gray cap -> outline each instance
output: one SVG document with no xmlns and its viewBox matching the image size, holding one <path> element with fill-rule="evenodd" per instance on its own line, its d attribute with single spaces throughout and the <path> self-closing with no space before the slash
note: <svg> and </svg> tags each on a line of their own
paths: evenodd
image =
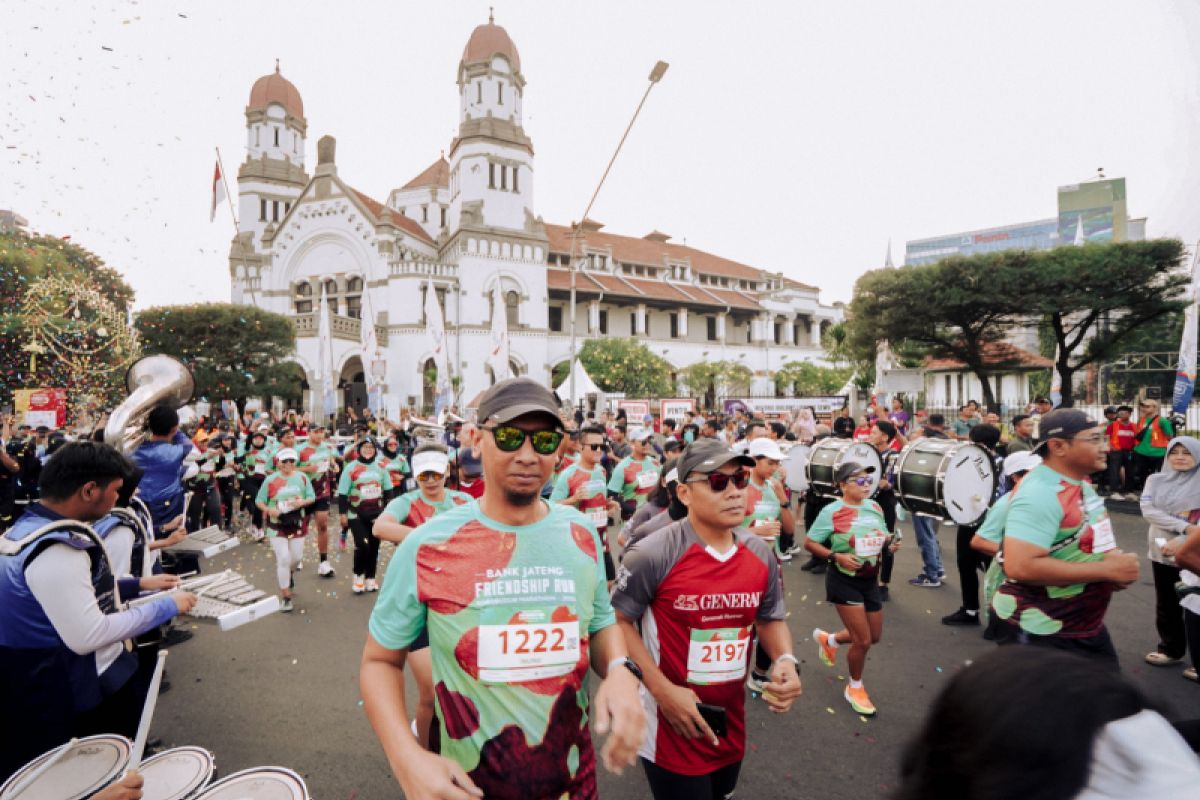
<svg viewBox="0 0 1200 800">
<path fill-rule="evenodd" d="M 736 452 L 715 439 L 701 439 L 689 445 L 684 450 L 677 461 L 677 470 L 680 482 L 686 482 L 692 472 L 707 474 L 715 471 L 732 461 L 747 467 L 755 467 L 755 460 L 745 455 Z"/>
<path fill-rule="evenodd" d="M 558 416 L 559 406 L 554 394 L 545 386 L 530 378 L 520 377 L 500 381 L 487 390 L 480 399 L 478 414 L 480 422 L 485 424 L 491 421 L 498 423 L 505 423 L 524 415 L 539 412 L 547 414 L 554 418 L 561 428 L 562 423 Z"/>
<path fill-rule="evenodd" d="M 834 478 L 835 483 L 840 484 L 845 482 L 858 473 L 872 474 L 876 471 L 874 466 L 868 466 L 855 462 L 845 462 L 838 466 Z"/>
<path fill-rule="evenodd" d="M 1092 419 L 1084 412 L 1078 409 L 1060 407 L 1044 414 L 1039 421 L 1039 440 L 1035 452 L 1043 453 L 1050 439 L 1054 438 L 1069 439 L 1078 433 L 1097 427 L 1099 423 Z"/>
</svg>

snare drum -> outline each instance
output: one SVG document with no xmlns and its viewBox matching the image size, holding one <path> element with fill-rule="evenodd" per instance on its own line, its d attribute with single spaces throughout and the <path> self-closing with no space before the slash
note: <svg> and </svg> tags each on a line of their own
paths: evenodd
<svg viewBox="0 0 1200 800">
<path fill-rule="evenodd" d="M 194 800 L 309 800 L 306 784 L 300 776 L 291 770 L 280 767 L 258 767 L 237 772 L 216 782 L 195 796 Z"/>
<path fill-rule="evenodd" d="M 907 446 L 896 461 L 896 495 L 906 510 L 951 520 L 960 525 L 973 525 L 982 518 L 993 501 L 998 481 L 993 459 L 985 449 L 973 443 L 934 439 L 921 439 Z"/>
<path fill-rule="evenodd" d="M 139 771 L 144 779 L 143 800 L 191 800 L 212 778 L 215 766 L 213 755 L 200 747 L 181 747 L 162 752 L 143 761 Z"/>
<path fill-rule="evenodd" d="M 119 735 L 105 734 L 78 739 L 60 759 L 17 795 L 13 790 L 58 752 L 58 747 L 38 757 L 13 774 L 0 788 L 0 800 L 83 800 L 103 788 L 121 775 L 131 756 L 132 746 L 129 740 Z"/>
<path fill-rule="evenodd" d="M 882 461 L 879 454 L 871 444 L 846 439 L 828 438 L 816 443 L 809 452 L 806 472 L 810 490 L 817 495 L 837 497 L 841 494 L 834 478 L 838 468 L 842 463 L 855 462 L 865 467 L 874 467 L 874 472 L 868 474 L 872 481 L 869 491 L 872 497 L 875 493 L 882 475 Z"/>
</svg>

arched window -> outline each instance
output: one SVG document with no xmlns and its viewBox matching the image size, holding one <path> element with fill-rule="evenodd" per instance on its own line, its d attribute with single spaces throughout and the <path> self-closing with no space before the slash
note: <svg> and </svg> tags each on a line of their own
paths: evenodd
<svg viewBox="0 0 1200 800">
<path fill-rule="evenodd" d="M 339 292 L 336 280 L 330 279 L 324 282 L 324 292 L 326 297 L 326 301 L 329 307 L 331 315 L 338 315 L 338 296 Z"/>
<path fill-rule="evenodd" d="M 348 280 L 346 288 L 346 315 L 353 318 L 362 319 L 362 300 L 363 282 L 361 278 L 353 277 Z"/>
<path fill-rule="evenodd" d="M 505 295 L 506 314 L 507 324 L 508 328 L 515 328 L 520 324 L 519 319 L 519 309 L 520 297 L 517 291 L 507 291 Z"/>
<path fill-rule="evenodd" d="M 313 312 L 313 303 L 312 299 L 313 289 L 312 284 L 306 281 L 296 284 L 294 295 L 295 313 L 300 314 L 307 314 Z"/>
</svg>

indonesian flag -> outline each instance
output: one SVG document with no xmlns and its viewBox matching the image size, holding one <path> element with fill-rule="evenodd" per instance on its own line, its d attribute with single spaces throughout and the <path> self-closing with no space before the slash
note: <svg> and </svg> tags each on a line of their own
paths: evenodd
<svg viewBox="0 0 1200 800">
<path fill-rule="evenodd" d="M 215 164 L 212 188 L 212 201 L 210 213 L 210 222 L 214 221 L 218 205 L 226 199 L 226 194 L 219 161 Z"/>
</svg>

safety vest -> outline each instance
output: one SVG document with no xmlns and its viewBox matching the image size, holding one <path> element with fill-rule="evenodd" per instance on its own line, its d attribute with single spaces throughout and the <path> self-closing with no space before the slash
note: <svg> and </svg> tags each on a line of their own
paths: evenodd
<svg viewBox="0 0 1200 800">
<path fill-rule="evenodd" d="M 1150 438 L 1149 443 L 1150 447 L 1157 449 L 1165 449 L 1170 439 L 1162 427 L 1162 416 L 1156 416 L 1147 423 L 1144 419 L 1139 425 L 1138 434 L 1139 441 L 1145 441 L 1143 437 L 1146 429 L 1149 428 L 1150 432 Z"/>
</svg>

